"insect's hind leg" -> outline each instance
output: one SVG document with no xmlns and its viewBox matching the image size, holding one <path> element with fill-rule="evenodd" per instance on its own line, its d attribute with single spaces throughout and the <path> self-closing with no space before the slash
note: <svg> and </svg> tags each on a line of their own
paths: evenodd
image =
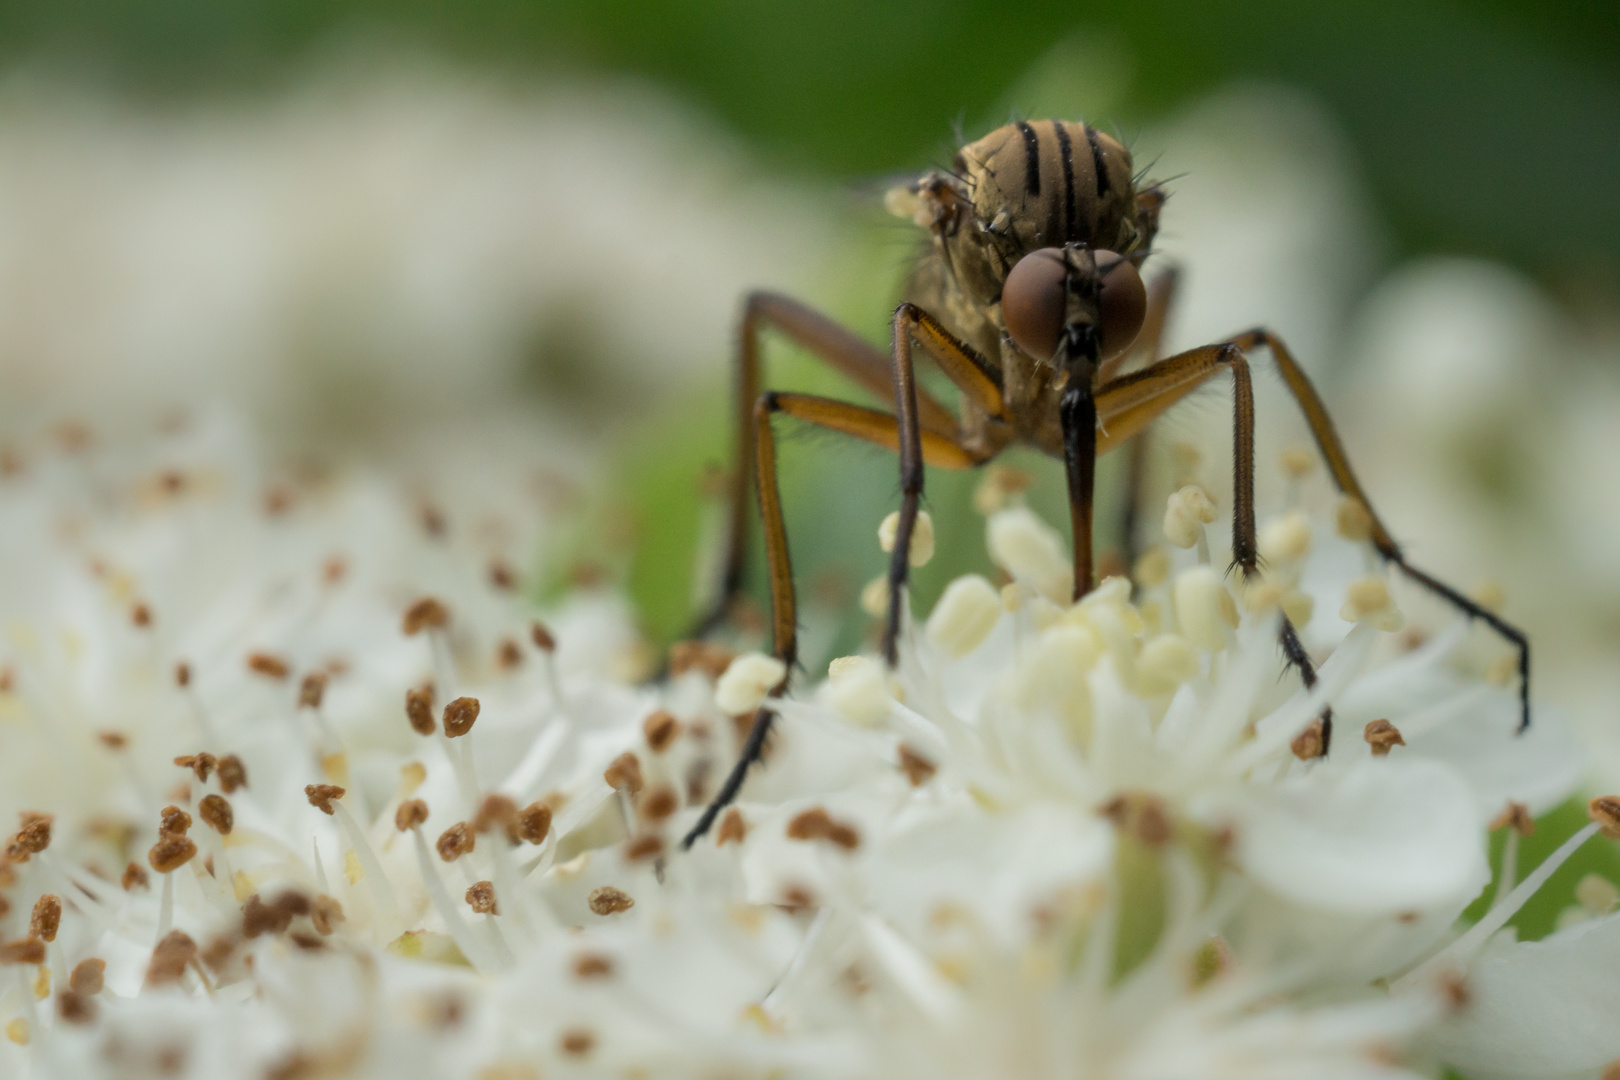
<svg viewBox="0 0 1620 1080">
<path fill-rule="evenodd" d="M 1517 730 L 1524 731 L 1530 724 L 1530 646 L 1525 632 L 1451 586 L 1408 563 L 1399 546 L 1379 518 L 1356 477 L 1332 420 L 1310 381 L 1280 338 L 1266 328 L 1256 328 L 1231 339 L 1232 344 L 1246 351 L 1262 345 L 1266 347 L 1307 422 L 1337 487 L 1346 495 L 1358 501 L 1367 514 L 1370 525 L 1370 541 L 1379 554 L 1415 582 L 1452 605 L 1469 618 L 1483 621 L 1517 650 L 1519 661 L 1521 718 Z"/>
</svg>

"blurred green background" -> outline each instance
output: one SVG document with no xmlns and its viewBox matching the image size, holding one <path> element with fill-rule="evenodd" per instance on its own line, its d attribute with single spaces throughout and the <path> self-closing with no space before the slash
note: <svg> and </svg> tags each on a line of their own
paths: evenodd
<svg viewBox="0 0 1620 1080">
<path fill-rule="evenodd" d="M 542 0 L 267 2 L 263 0 L 13 0 L 0 6 L 0 59 L 72 65 L 129 91 L 158 96 L 244 92 L 276 84 L 314 52 L 346 37 L 392 37 L 478 64 L 549 77 L 599 70 L 645 77 L 715 113 L 785 169 L 852 178 L 911 168 L 951 152 L 953 122 L 975 131 L 1028 104 L 1008 95 L 1036 59 L 1064 44 L 1120 81 L 1106 117 L 1128 132 L 1221 84 L 1248 77 L 1282 81 L 1310 91 L 1331 109 L 1354 141 L 1368 185 L 1405 252 L 1440 250 L 1488 255 L 1525 266 L 1575 292 L 1613 288 L 1620 249 L 1620 200 L 1612 197 L 1620 160 L 1620 20 L 1613 4 L 1372 0 L 1320 5 L 1271 0 L 1219 5 L 1188 0 L 1042 0 L 1009 7 L 991 0 L 827 0 L 817 3 Z M 1096 82 L 1096 73 L 1075 69 L 1072 79 Z"/>
</svg>

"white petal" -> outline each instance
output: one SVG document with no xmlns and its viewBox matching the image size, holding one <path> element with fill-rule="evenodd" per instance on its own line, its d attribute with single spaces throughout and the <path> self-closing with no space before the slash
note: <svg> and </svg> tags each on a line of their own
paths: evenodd
<svg viewBox="0 0 1620 1080">
<path fill-rule="evenodd" d="M 1447 1062 L 1477 1080 L 1499 1077 L 1547 1077 L 1600 1068 L 1620 1057 L 1620 914 L 1578 924 L 1539 942 L 1519 943 L 1504 935 L 1495 939 L 1474 963 L 1468 977 L 1469 1003 L 1456 1019 L 1442 1025 L 1426 1044 Z"/>
<path fill-rule="evenodd" d="M 1321 769 L 1270 786 L 1244 786 L 1205 815 L 1235 825 L 1239 860 L 1254 877 L 1284 897 L 1312 907 L 1351 914 L 1419 910 L 1473 896 L 1490 880 L 1481 828 L 1468 787 L 1456 772 L 1430 761 L 1368 761 L 1340 772 Z"/>
</svg>

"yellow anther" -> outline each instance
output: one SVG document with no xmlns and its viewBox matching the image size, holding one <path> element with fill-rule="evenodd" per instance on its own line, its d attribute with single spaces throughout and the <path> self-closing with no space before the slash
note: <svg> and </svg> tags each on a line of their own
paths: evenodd
<svg viewBox="0 0 1620 1080">
<path fill-rule="evenodd" d="M 1308 519 L 1303 511 L 1295 510 L 1266 522 L 1259 532 L 1258 549 L 1262 559 L 1272 563 L 1297 563 L 1308 554 L 1313 539 Z"/>
<path fill-rule="evenodd" d="M 1173 592 L 1177 622 L 1187 639 L 1202 649 L 1216 651 L 1224 647 L 1228 628 L 1238 625 L 1238 614 L 1235 603 L 1218 573 L 1212 567 L 1200 565 L 1185 571 L 1176 578 Z"/>
<path fill-rule="evenodd" d="M 1347 590 L 1346 600 L 1340 611 L 1341 618 L 1353 622 L 1364 622 L 1380 630 L 1388 632 L 1399 631 L 1405 624 L 1404 617 L 1396 606 L 1389 592 L 1387 582 L 1381 576 L 1371 575 L 1352 581 Z"/>
<path fill-rule="evenodd" d="M 941 596 L 927 622 L 925 633 L 930 642 L 952 657 L 961 657 L 976 648 L 993 629 L 1003 612 L 1002 598 L 988 580 L 978 575 L 966 575 L 951 582 Z"/>
<path fill-rule="evenodd" d="M 914 523 L 908 553 L 908 561 L 911 566 L 918 567 L 925 565 L 932 559 L 935 551 L 935 534 L 932 520 L 927 511 L 919 511 Z M 895 511 L 886 516 L 880 525 L 878 532 L 881 549 L 886 553 L 894 551 L 901 513 Z"/>
<path fill-rule="evenodd" d="M 856 656 L 835 658 L 829 665 L 826 698 L 829 705 L 835 710 L 857 724 L 870 727 L 878 725 L 887 717 L 890 703 L 886 673 L 881 664 L 869 658 Z"/>
<path fill-rule="evenodd" d="M 717 682 L 715 694 L 716 703 L 721 710 L 731 715 L 744 715 L 757 709 L 771 690 L 786 676 L 786 668 L 781 660 L 756 652 L 742 655 L 735 658 Z"/>
<path fill-rule="evenodd" d="M 1144 589 L 1156 588 L 1168 580 L 1171 568 L 1170 556 L 1162 547 L 1154 546 L 1144 551 L 1138 558 L 1133 569 L 1133 576 L 1137 584 Z"/>
<path fill-rule="evenodd" d="M 1365 542 L 1372 536 L 1373 518 L 1365 504 L 1353 496 L 1343 495 L 1339 500 L 1335 510 L 1335 524 L 1338 534 L 1345 539 L 1357 542 Z"/>
<path fill-rule="evenodd" d="M 1295 444 L 1284 449 L 1279 456 L 1279 463 L 1284 475 L 1293 480 L 1300 480 L 1310 475 L 1318 465 L 1317 455 L 1309 445 Z"/>
</svg>

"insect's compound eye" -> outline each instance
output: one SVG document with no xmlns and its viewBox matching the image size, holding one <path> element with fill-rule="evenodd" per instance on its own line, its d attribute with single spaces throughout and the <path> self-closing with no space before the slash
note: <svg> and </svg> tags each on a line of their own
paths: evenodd
<svg viewBox="0 0 1620 1080">
<path fill-rule="evenodd" d="M 1101 279 L 1099 287 L 1099 350 L 1101 359 L 1110 359 L 1124 352 L 1134 343 L 1144 324 L 1147 308 L 1146 289 L 1139 273 L 1131 261 L 1115 253 L 1097 249 L 1093 253 Z"/>
<path fill-rule="evenodd" d="M 1066 279 L 1069 272 L 1061 248 L 1050 247 L 1036 250 L 1023 257 L 1012 269 L 1005 280 L 1001 300 L 1003 321 L 1014 343 L 1028 355 L 1040 359 L 1052 358 L 1057 351 L 1064 324 L 1066 304 Z"/>
<path fill-rule="evenodd" d="M 1027 354 L 1042 359 L 1055 356 L 1063 334 L 1067 303 L 1066 284 L 1070 271 L 1062 249 L 1053 247 L 1034 250 L 1017 263 L 1007 277 L 1002 294 L 1002 318 L 1012 340 Z M 1113 252 L 1098 249 L 1092 252 L 1098 272 L 1098 338 L 1100 359 L 1108 359 L 1123 353 L 1136 340 L 1145 319 L 1147 301 L 1145 287 L 1132 262 Z"/>
</svg>

